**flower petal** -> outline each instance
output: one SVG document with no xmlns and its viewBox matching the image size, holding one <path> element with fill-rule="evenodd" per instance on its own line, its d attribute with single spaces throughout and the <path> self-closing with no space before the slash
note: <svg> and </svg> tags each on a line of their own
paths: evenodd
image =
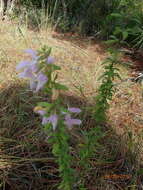
<svg viewBox="0 0 143 190">
<path fill-rule="evenodd" d="M 64 122 L 66 126 L 67 124 L 67 126 L 70 130 L 73 126 L 74 125 L 80 125 L 81 124 L 81 120 L 77 119 L 72 119 L 70 115 L 68 113 L 65 117 L 65 122 Z"/>
<path fill-rule="evenodd" d="M 20 73 L 18 76 L 21 78 L 30 78 L 34 80 L 35 78 L 35 77 L 32 72 L 31 69 L 27 68 L 23 71 L 25 72 Z"/>
<path fill-rule="evenodd" d="M 55 130 L 57 126 L 58 118 L 59 117 L 55 114 L 53 115 L 52 115 L 49 117 L 43 117 L 42 122 L 43 126 L 44 125 L 48 123 L 51 123 L 53 127 L 53 130 Z"/>
<path fill-rule="evenodd" d="M 46 83 L 48 80 L 47 76 L 42 73 L 40 73 L 37 78 L 37 82 L 38 82 L 36 90 L 36 92 L 40 90 L 42 87 L 43 89 L 43 87 Z"/>
<path fill-rule="evenodd" d="M 68 108 L 69 111 L 73 113 L 80 113 L 82 111 L 78 108 L 70 107 L 72 108 Z"/>
<path fill-rule="evenodd" d="M 77 119 L 71 119 L 71 121 L 69 121 L 73 124 L 71 125 L 80 125 L 82 123 L 81 120 Z"/>
<path fill-rule="evenodd" d="M 32 72 L 36 73 L 38 70 L 38 68 L 36 64 L 33 64 L 28 67 L 30 68 Z"/>
<path fill-rule="evenodd" d="M 30 62 L 31 61 L 22 61 L 16 66 L 16 70 L 20 70 L 28 66 L 29 66 Z"/>
<path fill-rule="evenodd" d="M 49 118 L 47 117 L 43 117 L 42 121 L 42 125 L 46 125 L 45 124 L 49 123 Z"/>
<path fill-rule="evenodd" d="M 40 72 L 37 77 L 37 80 L 40 81 L 47 81 L 48 79 L 46 75 L 45 75 L 41 72 Z"/>
<path fill-rule="evenodd" d="M 36 113 L 41 114 L 39 115 L 43 116 L 47 113 L 46 112 L 45 110 L 37 110 Z"/>
<path fill-rule="evenodd" d="M 30 80 L 30 89 L 34 91 L 35 91 L 37 86 L 37 82 L 33 80 Z"/>
<path fill-rule="evenodd" d="M 49 56 L 47 60 L 48 65 L 49 64 L 53 64 L 55 61 L 54 57 Z"/>
<path fill-rule="evenodd" d="M 30 49 L 26 49 L 24 52 L 32 56 L 32 58 L 37 58 L 37 51 Z"/>
<path fill-rule="evenodd" d="M 57 126 L 58 118 L 59 117 L 55 114 L 56 115 L 52 115 L 49 117 L 49 121 L 52 123 L 53 127 L 53 130 L 55 130 Z"/>
</svg>

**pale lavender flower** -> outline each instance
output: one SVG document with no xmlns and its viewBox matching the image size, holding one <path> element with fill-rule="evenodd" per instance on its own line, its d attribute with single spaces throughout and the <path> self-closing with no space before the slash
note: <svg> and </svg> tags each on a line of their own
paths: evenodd
<svg viewBox="0 0 143 190">
<path fill-rule="evenodd" d="M 54 57 L 49 56 L 47 59 L 47 63 L 49 64 L 53 64 L 55 61 Z"/>
<path fill-rule="evenodd" d="M 49 117 L 43 117 L 42 124 L 44 125 L 48 123 L 51 123 L 53 127 L 53 130 L 55 130 L 57 126 L 58 121 L 58 117 L 55 113 L 54 115 L 52 115 Z"/>
<path fill-rule="evenodd" d="M 34 59 L 37 59 L 38 58 L 37 53 L 37 51 L 30 49 L 26 49 L 24 52 L 30 55 L 32 55 L 30 56 Z"/>
<path fill-rule="evenodd" d="M 28 68 L 31 69 L 32 72 L 37 72 L 38 70 L 38 65 L 37 67 L 38 64 L 36 60 L 32 60 L 34 61 L 21 61 L 16 67 L 17 72 L 19 70 L 20 70 Z"/>
<path fill-rule="evenodd" d="M 35 112 L 42 116 L 43 116 L 47 113 L 46 112 L 45 110 L 39 110 L 35 111 Z"/>
<path fill-rule="evenodd" d="M 36 72 L 38 71 L 37 62 L 35 61 L 30 62 L 26 61 L 24 61 L 20 63 L 17 67 L 18 70 L 23 68 L 25 70 L 19 74 L 19 77 L 22 78 L 29 78 L 30 80 L 30 88 L 31 90 L 35 90 L 36 92 L 40 90 L 45 85 L 48 80 L 47 76 L 45 75 L 41 72 L 37 74 Z"/>
<path fill-rule="evenodd" d="M 42 87 L 43 89 L 43 87 L 46 83 L 48 80 L 47 76 L 42 73 L 40 73 L 37 77 L 37 83 L 36 92 L 40 90 Z"/>
<path fill-rule="evenodd" d="M 37 86 L 37 82 L 31 79 L 30 82 L 30 88 L 32 91 L 36 91 L 35 90 Z"/>
<path fill-rule="evenodd" d="M 29 68 L 33 71 L 31 72 L 37 72 L 38 70 L 38 63 L 36 61 L 32 61 L 31 64 L 30 66 L 29 64 Z"/>
<path fill-rule="evenodd" d="M 71 118 L 70 114 L 67 114 L 65 117 L 65 122 L 64 122 L 66 126 L 70 129 L 72 129 L 73 125 L 80 125 L 81 124 L 81 120 L 77 119 L 75 119 Z"/>
<path fill-rule="evenodd" d="M 49 123 L 49 118 L 47 117 L 43 117 L 42 121 L 42 125 L 47 125 L 45 124 Z"/>
<path fill-rule="evenodd" d="M 26 68 L 23 72 L 18 75 L 20 78 L 26 78 L 35 79 L 35 77 L 31 70 L 32 69 Z"/>
<path fill-rule="evenodd" d="M 68 108 L 68 112 L 69 111 L 73 113 L 80 113 L 82 111 L 78 108 L 70 107 L 72 108 Z"/>
<path fill-rule="evenodd" d="M 16 67 L 16 69 L 17 71 L 25 68 L 29 66 L 31 62 L 29 61 L 21 61 Z"/>
<path fill-rule="evenodd" d="M 30 80 L 30 89 L 36 92 L 37 92 L 41 89 L 42 89 L 44 85 L 45 85 L 48 80 L 47 76 L 45 75 L 41 72 L 40 73 L 33 77 L 29 78 Z"/>
</svg>

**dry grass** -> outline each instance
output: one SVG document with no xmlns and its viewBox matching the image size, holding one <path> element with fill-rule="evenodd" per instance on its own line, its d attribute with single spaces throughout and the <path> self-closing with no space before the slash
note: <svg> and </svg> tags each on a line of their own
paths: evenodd
<svg viewBox="0 0 143 190">
<path fill-rule="evenodd" d="M 106 56 L 103 46 L 98 42 L 93 42 L 89 39 L 80 39 L 77 37 L 70 37 L 57 34 L 49 30 L 36 32 L 28 30 L 26 27 L 22 27 L 11 21 L 0 22 L 0 71 L 0 125 L 1 129 L 0 134 L 0 142 L 1 146 L 0 151 L 0 188 L 4 190 L 55 190 L 59 181 L 57 167 L 55 163 L 48 144 L 46 140 L 46 135 L 41 132 L 40 118 L 33 113 L 34 104 L 43 98 L 41 94 L 33 95 L 28 89 L 24 81 L 18 79 L 15 71 L 15 67 L 19 61 L 26 58 L 23 52 L 24 49 L 31 48 L 37 49 L 45 44 L 53 48 L 52 54 L 56 57 L 57 63 L 63 68 L 59 75 L 59 80 L 68 86 L 70 90 L 68 94 L 63 96 L 68 103 L 78 105 L 83 108 L 89 103 L 92 103 L 92 99 L 96 94 L 99 84 L 98 78 L 102 74 L 103 69 L 100 63 Z M 137 176 L 135 172 L 139 169 L 140 163 L 135 163 L 133 168 L 131 163 L 135 162 L 134 158 L 130 159 L 136 146 L 131 150 L 128 144 L 129 140 L 127 135 L 130 130 L 135 134 L 135 142 L 138 142 L 137 138 L 137 134 L 141 134 L 143 123 L 143 119 L 142 88 L 138 84 L 128 82 L 118 85 L 117 91 L 113 99 L 109 113 L 110 123 L 114 128 L 107 129 L 105 137 L 102 141 L 102 147 L 97 150 L 95 161 L 93 160 L 91 172 L 87 176 L 87 185 L 89 190 L 119 189 L 132 188 L 136 189 L 141 188 L 141 175 Z M 83 119 L 84 121 L 83 130 L 88 127 L 91 127 L 95 125 L 88 114 L 86 112 Z M 120 66 L 123 79 L 128 77 L 129 71 Z M 76 150 L 73 151 L 76 155 Z"/>
<path fill-rule="evenodd" d="M 1 31 L 2 37 L 0 41 L 2 41 L 0 47 L 3 65 L 1 69 L 2 69 L 2 78 L 8 77 L 10 80 L 15 77 L 15 65 L 22 59 L 24 59 L 24 55 L 23 50 L 27 48 L 27 47 L 37 49 L 44 44 L 51 46 L 53 49 L 52 53 L 56 58 L 58 63 L 62 68 L 61 77 L 61 81 L 65 83 L 69 86 L 73 84 L 84 87 L 85 94 L 88 94 L 93 91 L 97 89 L 98 84 L 97 80 L 102 71 L 102 67 L 100 65 L 101 60 L 106 56 L 102 53 L 102 55 L 98 52 L 100 47 L 94 47 L 93 54 L 91 54 L 91 49 L 87 47 L 85 50 L 78 45 L 74 45 L 71 41 L 67 41 L 62 39 L 61 40 L 51 35 L 51 31 L 43 31 L 37 32 L 29 31 L 16 25 L 12 25 L 14 24 L 9 22 L 7 23 L 2 23 Z M 7 70 L 9 74 L 7 77 Z"/>
</svg>

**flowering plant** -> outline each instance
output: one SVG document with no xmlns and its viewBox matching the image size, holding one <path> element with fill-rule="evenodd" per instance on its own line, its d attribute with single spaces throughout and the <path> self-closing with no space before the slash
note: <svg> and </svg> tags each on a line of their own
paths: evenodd
<svg viewBox="0 0 143 190">
<path fill-rule="evenodd" d="M 66 86 L 57 82 L 58 76 L 59 75 L 55 72 L 61 69 L 59 66 L 55 65 L 55 61 L 54 57 L 50 56 L 51 48 L 44 46 L 38 51 L 30 49 L 25 50 L 26 53 L 30 55 L 32 59 L 29 61 L 23 61 L 18 64 L 16 68 L 20 72 L 18 76 L 21 78 L 25 78 L 29 80 L 30 85 L 30 89 L 34 92 L 39 92 L 37 91 L 44 90 L 48 94 L 50 102 L 39 102 L 38 105 L 34 108 L 34 112 L 40 115 L 42 119 L 42 124 L 49 137 L 53 137 L 47 139 L 52 145 L 52 150 L 53 154 L 57 157 L 57 161 L 59 165 L 59 170 L 62 180 L 59 188 L 63 190 L 71 190 L 73 186 L 74 182 L 74 172 L 71 166 L 72 161 L 72 157 L 70 154 L 68 141 L 69 139 L 69 135 L 68 130 L 71 130 L 74 125 L 81 125 L 81 119 L 72 118 L 72 114 L 77 114 L 82 111 L 78 108 L 71 107 L 65 108 L 59 96 L 59 90 L 69 90 Z"/>
</svg>

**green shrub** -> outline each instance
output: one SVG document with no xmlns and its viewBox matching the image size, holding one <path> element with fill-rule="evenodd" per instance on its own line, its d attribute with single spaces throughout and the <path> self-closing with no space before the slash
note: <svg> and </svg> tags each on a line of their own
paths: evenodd
<svg viewBox="0 0 143 190">
<path fill-rule="evenodd" d="M 72 31 L 73 32 L 77 32 L 84 35 L 95 35 L 103 39 L 110 40 L 115 43 L 122 43 L 129 44 L 137 48 L 141 48 L 143 45 L 143 31 L 142 27 L 143 21 L 143 4 L 141 0 L 98 0 L 95 1 L 91 0 L 32 0 L 21 0 L 21 4 L 26 7 L 27 11 L 31 15 L 33 8 L 37 10 L 36 17 L 39 17 L 41 10 L 45 10 L 46 16 L 55 27 L 57 30 L 64 32 Z M 35 20 L 30 21 L 35 23 Z M 35 19 L 39 21 L 39 18 Z M 31 20 L 33 18 L 30 16 Z"/>
</svg>

